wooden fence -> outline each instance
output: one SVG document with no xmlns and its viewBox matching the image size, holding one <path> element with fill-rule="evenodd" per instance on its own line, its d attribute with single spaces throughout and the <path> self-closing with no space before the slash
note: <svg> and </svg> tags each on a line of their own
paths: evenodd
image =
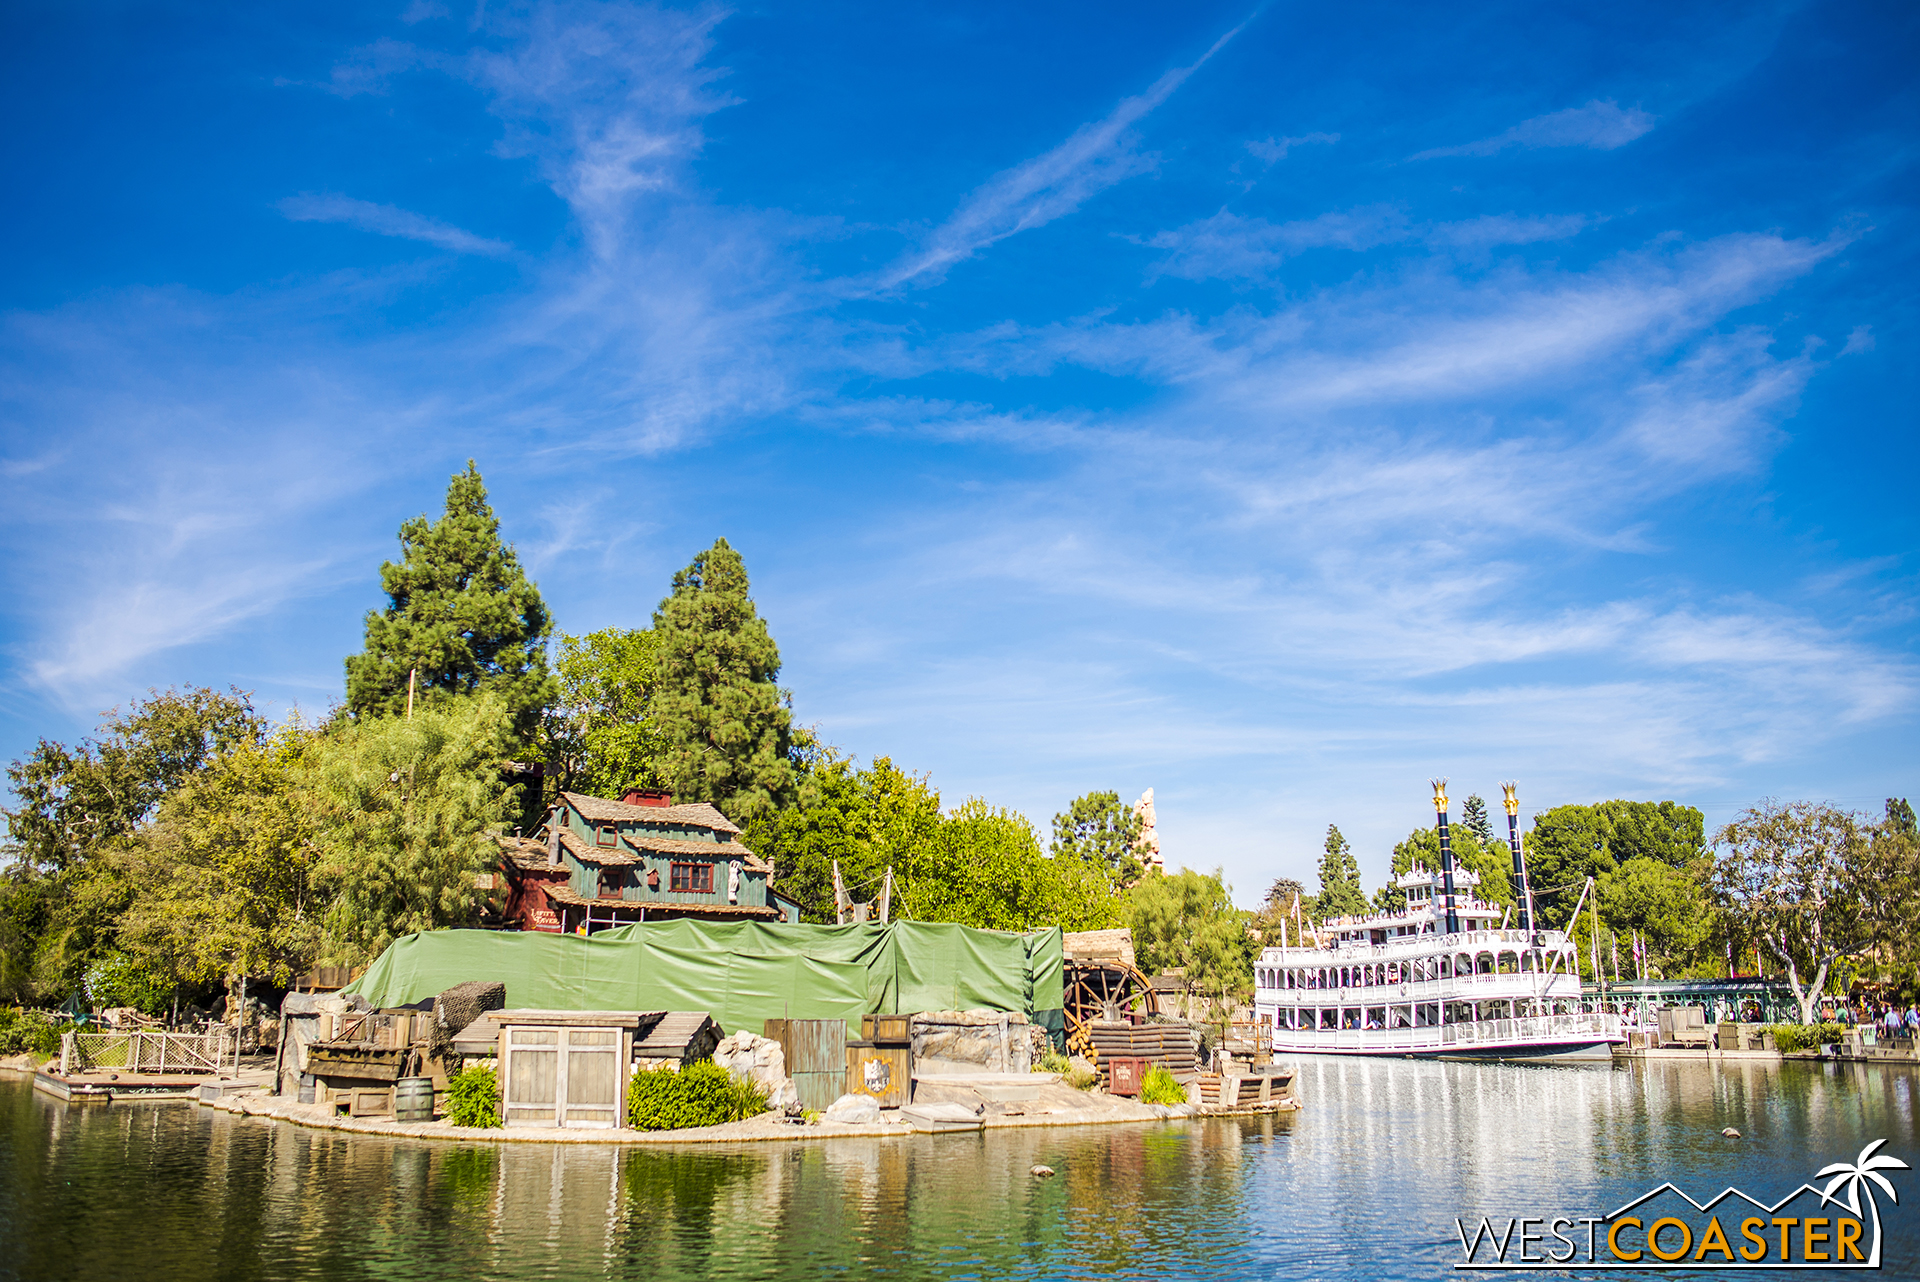
<svg viewBox="0 0 1920 1282">
<path fill-rule="evenodd" d="M 131 1073 L 203 1075 L 238 1069 L 239 1038 L 237 1029 L 217 1027 L 206 1033 L 192 1033 L 136 1031 L 118 1032 L 68 1032 L 62 1035 L 60 1070 L 62 1074 L 102 1069 L 115 1069 Z"/>
</svg>

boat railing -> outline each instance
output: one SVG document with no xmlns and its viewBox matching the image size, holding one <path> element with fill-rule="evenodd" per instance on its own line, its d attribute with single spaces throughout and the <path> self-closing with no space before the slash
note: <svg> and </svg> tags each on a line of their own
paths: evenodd
<svg viewBox="0 0 1920 1282">
<path fill-rule="evenodd" d="M 1479 1044 L 1545 1044 L 1584 1040 L 1620 1040 L 1623 1036 L 1620 1017 L 1608 1014 L 1582 1013 L 1514 1018 L 1445 1025 L 1406 1026 L 1384 1029 L 1291 1029 L 1277 1026 L 1273 1034 L 1275 1051 L 1412 1051 Z"/>
<path fill-rule="evenodd" d="M 182 1073 L 202 1075 L 220 1073 L 225 1067 L 238 1071 L 239 1030 L 217 1025 L 209 1032 L 195 1033 L 147 1031 L 109 1032 L 67 1032 L 62 1034 L 60 1066 L 61 1074 L 98 1069 L 116 1069 L 132 1073 Z"/>
</svg>

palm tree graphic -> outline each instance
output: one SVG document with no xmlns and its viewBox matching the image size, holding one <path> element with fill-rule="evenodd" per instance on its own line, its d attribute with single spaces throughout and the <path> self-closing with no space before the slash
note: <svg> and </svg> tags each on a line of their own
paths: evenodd
<svg viewBox="0 0 1920 1282">
<path fill-rule="evenodd" d="M 1908 1170 L 1908 1164 L 1890 1156 L 1874 1154 L 1887 1142 L 1884 1138 L 1875 1141 L 1862 1150 L 1855 1163 L 1834 1163 L 1820 1170 L 1815 1178 L 1833 1177 L 1820 1195 L 1822 1204 L 1833 1203 L 1845 1205 L 1856 1217 L 1861 1215 L 1860 1198 L 1864 1187 L 1873 1228 L 1872 1256 L 1865 1267 L 1879 1267 L 1881 1229 L 1877 1203 L 1871 1185 L 1876 1185 L 1897 1205 L 1897 1194 L 1891 1183 L 1879 1172 L 1883 1170 Z M 1844 1186 L 1844 1197 L 1835 1196 Z"/>
</svg>

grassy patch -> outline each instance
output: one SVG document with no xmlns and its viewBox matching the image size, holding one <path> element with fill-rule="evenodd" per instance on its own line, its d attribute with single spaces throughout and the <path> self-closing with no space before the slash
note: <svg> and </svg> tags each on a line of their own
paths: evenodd
<svg viewBox="0 0 1920 1282">
<path fill-rule="evenodd" d="M 1172 1105 L 1188 1102 L 1186 1090 L 1163 1065 L 1156 1064 L 1149 1067 L 1143 1076 L 1139 1098 L 1142 1103 Z"/>
</svg>

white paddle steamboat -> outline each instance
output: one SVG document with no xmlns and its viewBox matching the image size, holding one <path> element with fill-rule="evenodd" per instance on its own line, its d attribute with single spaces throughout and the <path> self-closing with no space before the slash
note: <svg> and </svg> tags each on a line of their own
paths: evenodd
<svg viewBox="0 0 1920 1282">
<path fill-rule="evenodd" d="M 1256 964 L 1255 1022 L 1271 1026 L 1272 1052 L 1481 1058 L 1606 1059 L 1624 1037 L 1619 1016 L 1584 1009 L 1574 942 L 1562 931 L 1536 928 L 1517 820 L 1516 787 L 1503 785 L 1518 902 L 1517 928 L 1503 927 L 1511 911 L 1474 896 L 1480 877 L 1452 859 L 1444 779 L 1434 783 L 1441 868 L 1414 867 L 1391 882 L 1405 894 L 1405 909 L 1323 924 L 1307 946 L 1266 948 Z"/>
</svg>

